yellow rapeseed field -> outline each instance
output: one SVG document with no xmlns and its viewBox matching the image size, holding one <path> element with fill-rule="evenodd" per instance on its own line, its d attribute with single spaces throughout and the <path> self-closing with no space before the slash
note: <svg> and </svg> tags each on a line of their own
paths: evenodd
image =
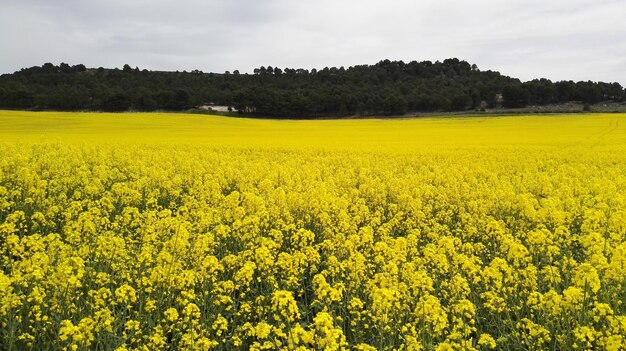
<svg viewBox="0 0 626 351">
<path fill-rule="evenodd" d="M 626 350 L 626 114 L 598 115 L 428 118 L 397 120 L 279 121 L 178 114 L 109 114 L 18 112 L 0 111 L 0 350 Z"/>
</svg>

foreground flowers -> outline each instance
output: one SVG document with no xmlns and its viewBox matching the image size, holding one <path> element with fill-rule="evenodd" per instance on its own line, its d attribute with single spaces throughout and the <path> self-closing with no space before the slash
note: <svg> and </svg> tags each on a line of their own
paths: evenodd
<svg viewBox="0 0 626 351">
<path fill-rule="evenodd" d="M 91 350 L 159 350 L 163 349 L 214 350 L 361 350 L 626 349 L 626 177 L 626 155 L 613 152 L 596 152 L 582 148 L 428 150 L 410 153 L 246 150 L 176 146 L 119 147 L 114 145 L 86 146 L 42 143 L 26 146 L 0 145 L 0 343 L 4 349 Z"/>
</svg>

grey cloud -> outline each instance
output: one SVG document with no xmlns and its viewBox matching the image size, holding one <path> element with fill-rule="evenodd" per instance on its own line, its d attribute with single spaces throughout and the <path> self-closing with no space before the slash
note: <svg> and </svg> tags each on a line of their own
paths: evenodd
<svg viewBox="0 0 626 351">
<path fill-rule="evenodd" d="M 22 67 L 50 62 L 84 63 L 89 66 L 120 67 L 125 63 L 151 69 L 221 71 L 238 69 L 246 72 L 261 65 L 306 68 L 374 63 L 383 58 L 410 60 L 439 60 L 449 57 L 457 57 L 476 63 L 483 69 L 493 69 L 525 80 L 536 78 L 618 81 L 626 84 L 626 76 L 621 69 L 626 55 L 626 46 L 621 39 L 626 33 L 626 23 L 619 18 L 626 10 L 626 3 L 620 0 L 591 1 L 587 0 L 554 1 L 526 0 L 499 1 L 495 0 L 464 1 L 348 0 L 291 1 L 287 0 L 183 0 L 179 1 L 159 0 L 82 0 L 6 0 L 0 18 L 0 47 L 4 54 L 0 58 L 0 72 L 11 72 Z"/>
</svg>

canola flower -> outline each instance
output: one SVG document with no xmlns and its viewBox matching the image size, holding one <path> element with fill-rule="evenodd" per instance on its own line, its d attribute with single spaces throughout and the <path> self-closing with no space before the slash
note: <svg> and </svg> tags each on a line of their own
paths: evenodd
<svg viewBox="0 0 626 351">
<path fill-rule="evenodd" d="M 156 116 L 155 126 L 134 139 L 106 138 L 108 131 L 135 132 L 145 116 L 110 115 L 117 124 L 106 124 L 106 116 L 93 116 L 0 112 L 0 149 L 0 350 L 97 350 L 478 350 L 521 349 L 626 350 L 626 116 L 619 115 L 555 116 L 393 121 L 328 121 L 286 122 L 208 118 L 189 130 L 199 116 Z M 19 117 L 49 127 L 22 131 L 7 126 L 6 120 Z M 49 120 L 79 125 L 59 132 Z M 225 135 L 215 136 L 214 126 L 223 128 Z M 267 138 L 284 134 L 285 140 Z M 102 124 L 100 135 L 93 127 Z"/>
</svg>

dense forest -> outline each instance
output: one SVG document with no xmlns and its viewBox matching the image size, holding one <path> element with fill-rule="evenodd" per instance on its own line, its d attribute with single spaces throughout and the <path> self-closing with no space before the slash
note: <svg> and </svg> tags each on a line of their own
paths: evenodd
<svg viewBox="0 0 626 351">
<path fill-rule="evenodd" d="M 477 66 L 455 58 L 438 61 L 408 62 L 383 60 L 376 64 L 306 70 L 266 66 L 258 68 L 251 74 L 236 71 L 221 73 L 147 71 L 125 65 L 122 69 L 88 68 L 81 64 L 73 66 L 63 63 L 58 66 L 48 63 L 0 76 L 0 108 L 42 110 L 152 111 L 158 110 L 181 111 L 209 104 L 231 106 L 233 110 L 250 115 L 297 118 L 302 117 L 367 115 L 400 115 L 413 112 L 454 111 L 477 110 L 499 106 L 510 108 L 563 103 L 574 101 L 590 104 L 606 101 L 626 101 L 626 92 L 619 83 L 557 81 L 540 79 L 524 82 L 493 71 L 481 71 Z"/>
</svg>

